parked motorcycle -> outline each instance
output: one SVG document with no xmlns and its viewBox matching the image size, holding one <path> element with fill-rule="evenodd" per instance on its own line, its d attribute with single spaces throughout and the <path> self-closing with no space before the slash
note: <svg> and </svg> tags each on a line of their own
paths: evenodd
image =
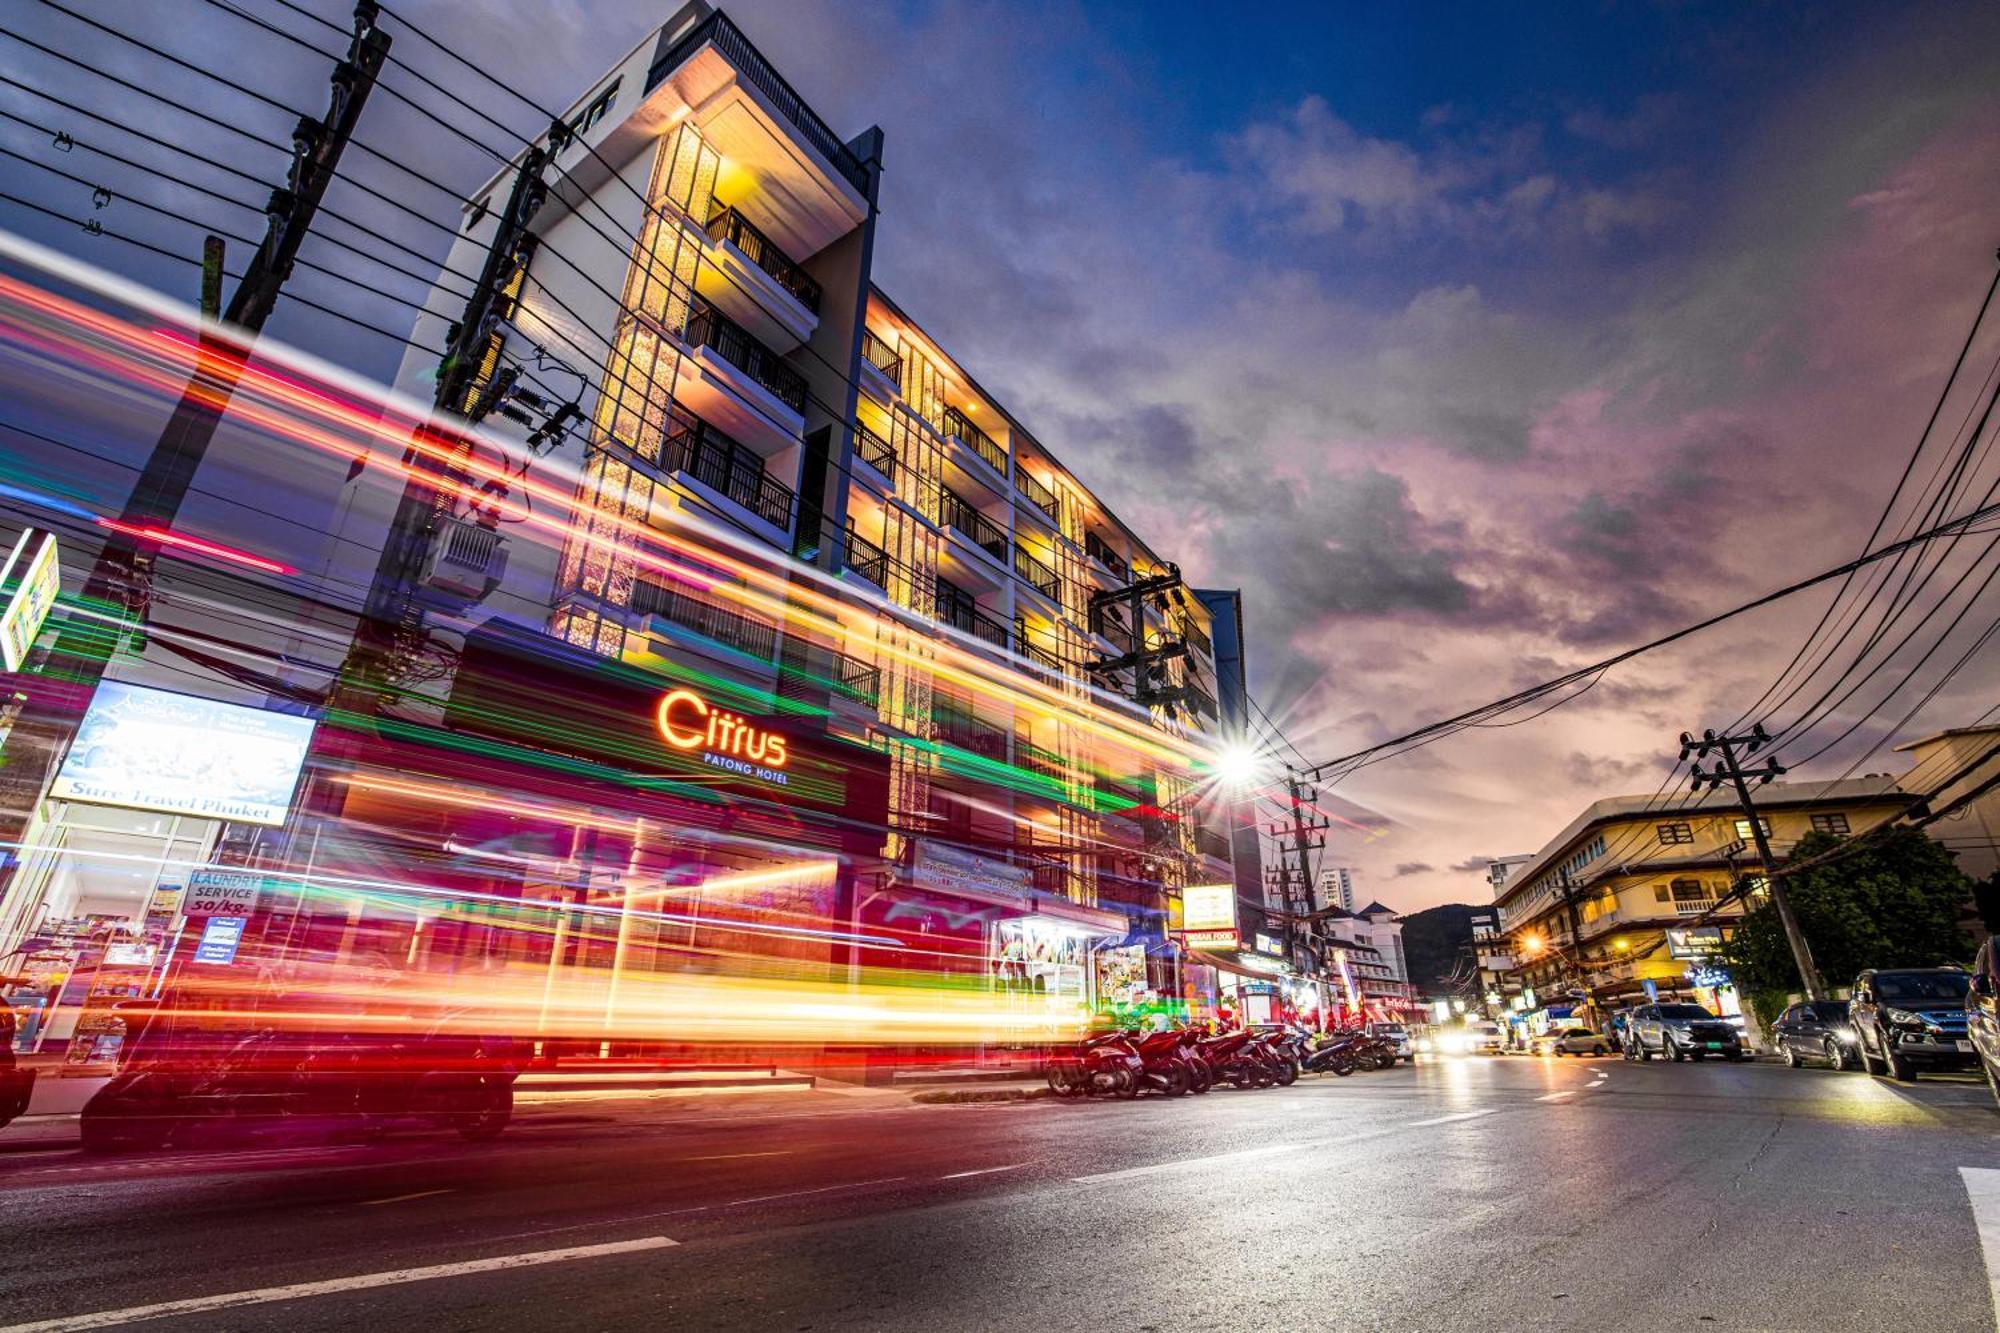
<svg viewBox="0 0 2000 1333">
<path fill-rule="evenodd" d="M 1110 1032 L 1087 1038 L 1073 1046 L 1052 1052 L 1046 1063 L 1045 1076 L 1048 1086 L 1059 1096 L 1113 1095 L 1127 1100 L 1137 1097 L 1146 1080 L 1144 1059 L 1123 1032 Z"/>
<path fill-rule="evenodd" d="M 1306 1034 L 1300 1029 L 1280 1025 L 1257 1029 L 1257 1042 L 1274 1068 L 1279 1086 L 1292 1086 L 1300 1073 L 1306 1048 Z"/>
<path fill-rule="evenodd" d="M 1334 1033 L 1326 1036 L 1306 1053 L 1301 1062 L 1305 1072 L 1331 1073 L 1339 1077 L 1346 1077 L 1362 1066 L 1363 1053 L 1360 1045 L 1366 1040 L 1359 1034 L 1347 1033 Z"/>
<path fill-rule="evenodd" d="M 1226 1081 L 1238 1089 L 1273 1086 L 1279 1079 L 1276 1063 L 1264 1051 L 1254 1032 L 1238 1029 L 1202 1040 L 1200 1047 L 1203 1056 L 1214 1070 L 1218 1079 Z"/>
<path fill-rule="evenodd" d="M 1130 1042 L 1140 1054 L 1146 1085 L 1170 1097 L 1181 1097 L 1191 1091 L 1193 1079 L 1183 1048 L 1183 1039 L 1178 1032 L 1169 1030 L 1145 1034 L 1134 1034 Z"/>
</svg>

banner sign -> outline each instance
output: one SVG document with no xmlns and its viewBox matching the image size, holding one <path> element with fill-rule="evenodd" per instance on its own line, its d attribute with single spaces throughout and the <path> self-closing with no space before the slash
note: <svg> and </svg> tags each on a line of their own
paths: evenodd
<svg viewBox="0 0 2000 1333">
<path fill-rule="evenodd" d="M 117 682 L 100 683 L 50 793 L 51 798 L 257 824 L 282 825 L 316 726 L 312 719 Z"/>
<path fill-rule="evenodd" d="M 1182 891 L 1182 929 L 1192 936 L 1196 932 L 1226 930 L 1234 934 L 1237 928 L 1236 891 L 1234 883 L 1187 885 Z"/>
<path fill-rule="evenodd" d="M 230 965 L 235 959 L 246 923 L 245 917 L 210 917 L 193 958 L 196 963 L 220 965 Z"/>
<path fill-rule="evenodd" d="M 0 571 L 0 584 L 5 584 L 14 573 L 25 549 L 39 535 L 39 544 L 0 605 L 0 665 L 7 673 L 20 671 L 61 590 L 56 536 L 31 529 L 24 531 Z"/>
<path fill-rule="evenodd" d="M 921 838 L 917 843 L 908 878 L 913 887 L 948 893 L 999 893 L 1021 896 L 1025 903 L 1031 887 L 1031 868 Z"/>
<path fill-rule="evenodd" d="M 211 869 L 199 869 L 190 873 L 182 905 L 182 912 L 189 917 L 247 916 L 256 911 L 263 887 L 263 877 L 257 873 Z"/>
<path fill-rule="evenodd" d="M 1721 952 L 1723 941 L 1721 926 L 1701 926 L 1697 927 L 1668 927 L 1665 932 L 1670 956 L 1676 959 L 1689 960 L 1709 957 Z"/>
</svg>

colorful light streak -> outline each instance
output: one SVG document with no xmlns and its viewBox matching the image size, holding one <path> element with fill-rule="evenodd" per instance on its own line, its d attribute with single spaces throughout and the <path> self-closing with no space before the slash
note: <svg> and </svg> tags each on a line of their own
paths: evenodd
<svg viewBox="0 0 2000 1333">
<path fill-rule="evenodd" d="M 263 572 L 288 576 L 298 573 L 296 568 L 219 543 L 181 533 L 154 525 L 129 523 L 99 516 L 94 521 L 101 527 L 142 541 L 235 563 Z"/>
</svg>

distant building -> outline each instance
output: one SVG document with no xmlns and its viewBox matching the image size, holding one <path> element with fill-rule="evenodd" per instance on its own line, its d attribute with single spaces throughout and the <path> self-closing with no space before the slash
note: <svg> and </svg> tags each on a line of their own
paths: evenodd
<svg viewBox="0 0 2000 1333">
<path fill-rule="evenodd" d="M 1349 867 L 1327 867 L 1321 871 L 1317 887 L 1323 906 L 1338 907 L 1344 912 L 1355 913 L 1355 890 L 1353 872 Z"/>
<path fill-rule="evenodd" d="M 2000 754 L 1992 753 L 2000 742 L 2000 724 L 1945 730 L 1895 748 L 1912 756 L 1913 768 L 1898 780 L 1904 789 L 1918 794 L 1937 790 L 1931 808 L 1940 810 L 2000 772 Z M 1955 854 L 1959 869 L 1977 881 L 1987 879 L 2000 870 L 2000 787 L 1974 798 L 1965 808 L 1928 826 L 1927 833 Z"/>
</svg>

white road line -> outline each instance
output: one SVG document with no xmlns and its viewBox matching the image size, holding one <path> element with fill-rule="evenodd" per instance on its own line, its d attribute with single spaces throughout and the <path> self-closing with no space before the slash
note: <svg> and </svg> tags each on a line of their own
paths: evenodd
<svg viewBox="0 0 2000 1333">
<path fill-rule="evenodd" d="M 904 1180 L 904 1175 L 816 1188 L 776 1193 L 731 1201 L 723 1207 L 735 1207 L 779 1199 L 818 1194 Z M 7 1329 L 0 1329 L 0 1333 L 8 1333 Z"/>
<path fill-rule="evenodd" d="M 2000 1318 L 2000 1170 L 1962 1167 L 1960 1172 L 1971 1206 L 1978 1233 L 1982 1256 L 1988 1277 L 1990 1294 L 1996 1315 Z"/>
<path fill-rule="evenodd" d="M 666 1237 L 656 1237 L 518 1254 L 303 1283 L 75 1315 L 0 1328 L 0 1333 L 67 1333 L 193 1313 L 286 1301 L 343 1292 L 672 1247 L 679 1243 Z"/>
<path fill-rule="evenodd" d="M 453 1192 L 451 1188 L 440 1188 L 361 1202 L 358 1206 L 378 1206 L 437 1196 Z"/>
<path fill-rule="evenodd" d="M 1411 1127 L 1423 1127 L 1470 1120 L 1497 1113 L 1495 1108 L 1484 1108 L 1405 1123 Z M 3 1329 L 0 1333 L 6 1333 Z"/>
<path fill-rule="evenodd" d="M 1175 1159 L 1146 1166 L 1072 1177 L 1074 1183 L 1094 1183 L 1132 1178 L 1190 1168 L 1233 1163 L 1300 1150 L 1307 1145 L 1297 1144 L 1273 1144 L 1258 1148 L 1211 1156 Z"/>
<path fill-rule="evenodd" d="M 1552 1102 L 1577 1095 L 1577 1090 L 1572 1089 L 1555 1092 L 1534 1098 L 1538 1102 Z"/>
<path fill-rule="evenodd" d="M 1019 1169 L 1027 1164 L 1012 1164 L 946 1174 L 939 1178 L 945 1180 L 958 1179 Z"/>
</svg>

